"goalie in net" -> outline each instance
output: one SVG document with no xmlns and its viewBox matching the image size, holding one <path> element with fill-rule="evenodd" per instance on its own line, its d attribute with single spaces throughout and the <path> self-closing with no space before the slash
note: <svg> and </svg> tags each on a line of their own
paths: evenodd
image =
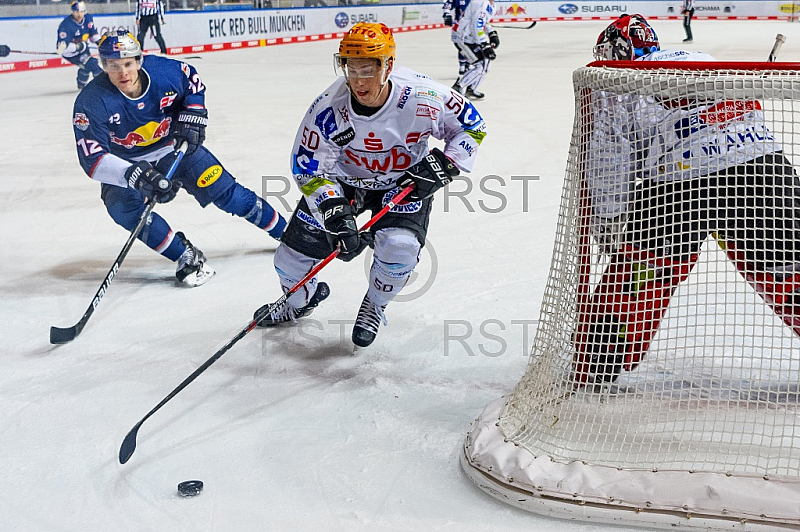
<svg viewBox="0 0 800 532">
<path fill-rule="evenodd" d="M 585 171 L 591 204 L 591 232 L 601 252 L 608 256 L 608 264 L 593 292 L 579 304 L 574 373 L 577 383 L 614 382 L 622 371 L 633 370 L 643 358 L 678 285 L 688 277 L 698 259 L 701 245 L 711 235 L 747 281 L 782 320 L 800 336 L 800 181 L 766 124 L 760 101 L 753 99 L 729 99 L 713 102 L 683 98 L 666 101 L 657 97 L 594 91 L 591 96 L 592 129 Z M 594 50 L 596 60 L 679 61 L 714 61 L 707 53 L 660 49 L 656 32 L 641 15 L 623 15 L 601 32 Z"/>
</svg>

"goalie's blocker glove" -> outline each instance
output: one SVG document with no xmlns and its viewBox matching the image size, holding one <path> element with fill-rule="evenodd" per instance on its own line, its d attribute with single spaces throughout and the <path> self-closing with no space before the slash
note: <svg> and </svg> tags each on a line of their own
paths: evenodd
<svg viewBox="0 0 800 532">
<path fill-rule="evenodd" d="M 356 257 L 368 246 L 372 244 L 374 238 L 370 232 L 359 233 L 356 223 L 354 212 L 352 207 L 344 197 L 326 199 L 320 203 L 318 209 L 322 217 L 329 241 L 334 248 L 339 243 L 340 254 L 336 257 L 344 261 L 348 262 Z"/>
<path fill-rule="evenodd" d="M 459 170 L 439 148 L 434 148 L 428 155 L 419 162 L 408 169 L 404 175 L 399 178 L 397 184 L 404 188 L 413 183 L 417 186 L 405 197 L 405 201 L 421 201 L 433 195 L 436 191 L 450 183 L 454 177 L 459 175 Z"/>
<path fill-rule="evenodd" d="M 130 187 L 140 191 L 146 198 L 155 199 L 157 203 L 166 203 L 174 199 L 179 188 L 179 184 L 170 182 L 164 175 L 157 170 L 148 161 L 141 161 L 131 165 L 125 173 L 125 177 Z"/>
<path fill-rule="evenodd" d="M 208 111 L 205 109 L 182 109 L 179 114 L 176 121 L 176 126 L 173 135 L 176 146 L 180 146 L 184 139 L 189 144 L 185 155 L 188 156 L 194 153 L 198 147 L 202 145 L 206 137 L 205 131 L 208 121 Z"/>
</svg>

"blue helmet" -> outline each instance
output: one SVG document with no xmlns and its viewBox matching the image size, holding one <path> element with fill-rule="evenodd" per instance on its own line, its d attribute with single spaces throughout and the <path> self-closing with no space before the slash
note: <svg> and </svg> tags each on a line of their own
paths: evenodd
<svg viewBox="0 0 800 532">
<path fill-rule="evenodd" d="M 98 51 L 101 59 L 136 58 L 141 58 L 142 54 L 142 50 L 140 44 L 133 35 L 127 29 L 118 29 L 106 32 L 98 42 Z"/>
<path fill-rule="evenodd" d="M 86 5 L 84 1 L 76 0 L 78 1 L 73 1 L 71 4 L 71 10 L 74 12 L 86 12 Z"/>
</svg>

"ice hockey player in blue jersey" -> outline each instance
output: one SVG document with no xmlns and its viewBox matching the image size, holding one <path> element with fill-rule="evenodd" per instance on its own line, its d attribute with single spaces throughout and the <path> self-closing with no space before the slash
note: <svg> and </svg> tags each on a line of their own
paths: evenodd
<svg viewBox="0 0 800 532">
<path fill-rule="evenodd" d="M 154 198 L 160 203 L 171 201 L 180 187 L 184 189 L 203 207 L 213 203 L 217 208 L 245 219 L 277 240 L 281 237 L 286 220 L 253 191 L 239 184 L 214 155 L 203 145 L 208 114 L 205 104 L 205 87 L 193 66 L 171 59 L 150 55 L 143 58 L 140 45 L 128 30 L 114 30 L 103 35 L 98 44 L 100 58 L 105 72 L 93 80 L 78 96 L 74 104 L 73 125 L 80 164 L 89 177 L 102 183 L 101 197 L 112 219 L 130 232 L 134 229 L 145 207 L 145 198 Z M 175 233 L 161 216 L 154 211 L 139 236 L 146 245 L 177 264 L 176 279 L 190 286 L 200 286 L 216 273 L 206 262 L 203 254 L 180 232 Z M 175 159 L 175 148 L 185 141 L 189 144 L 186 154 L 175 173 L 171 186 L 163 177 Z"/>
<path fill-rule="evenodd" d="M 100 37 L 94 24 L 92 15 L 86 13 L 86 6 L 84 1 L 74 1 L 71 5 L 71 14 L 63 19 L 58 28 L 57 49 L 64 59 L 78 66 L 77 83 L 78 89 L 85 87 L 92 75 L 97 76 L 103 72 L 96 58 L 92 57 L 90 45 L 97 42 Z"/>
</svg>

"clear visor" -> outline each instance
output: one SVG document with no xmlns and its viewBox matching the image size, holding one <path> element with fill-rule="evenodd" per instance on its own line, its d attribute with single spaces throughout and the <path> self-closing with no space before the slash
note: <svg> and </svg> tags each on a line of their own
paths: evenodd
<svg viewBox="0 0 800 532">
<path fill-rule="evenodd" d="M 335 70 L 338 75 L 344 75 L 346 80 L 357 79 L 366 79 L 378 77 L 385 71 L 385 67 L 381 66 L 383 62 L 377 59 L 352 59 L 348 62 L 347 58 L 343 58 L 338 54 L 334 54 L 335 64 Z"/>
<path fill-rule="evenodd" d="M 138 70 L 140 63 L 141 65 L 142 56 L 136 56 L 138 57 L 126 58 L 104 59 L 101 58 L 101 67 L 107 72 L 119 73 L 125 71 L 129 71 Z"/>
</svg>

